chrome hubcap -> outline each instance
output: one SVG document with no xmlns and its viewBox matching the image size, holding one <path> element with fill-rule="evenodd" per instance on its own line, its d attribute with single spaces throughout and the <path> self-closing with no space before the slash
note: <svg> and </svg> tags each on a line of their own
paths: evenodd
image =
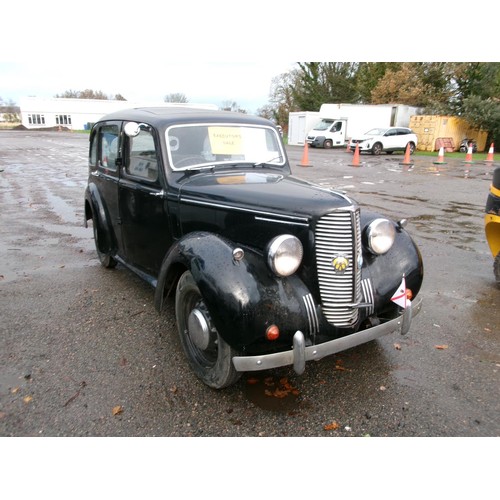
<svg viewBox="0 0 500 500">
<path fill-rule="evenodd" d="M 210 342 L 210 327 L 207 320 L 203 314 L 199 309 L 195 308 L 190 313 L 188 319 L 188 330 L 189 336 L 194 345 L 198 348 L 205 351 L 208 347 Z"/>
</svg>

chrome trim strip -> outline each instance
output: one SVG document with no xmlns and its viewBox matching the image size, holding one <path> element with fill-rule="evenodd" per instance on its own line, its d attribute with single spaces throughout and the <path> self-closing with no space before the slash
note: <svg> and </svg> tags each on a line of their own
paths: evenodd
<svg viewBox="0 0 500 500">
<path fill-rule="evenodd" d="M 308 321 L 310 334 L 313 338 L 313 342 L 315 336 L 319 331 L 319 320 L 316 311 L 316 309 L 312 295 L 308 293 L 308 295 L 303 296 L 303 300 L 306 310 Z"/>
<path fill-rule="evenodd" d="M 372 283 L 371 279 L 362 279 L 361 282 L 361 286 L 365 304 L 370 304 L 370 305 L 367 311 L 368 315 L 374 314 L 374 296 Z"/>
<path fill-rule="evenodd" d="M 240 207 L 215 203 L 211 203 L 195 199 L 184 197 L 186 196 L 180 196 L 180 202 L 191 203 L 191 204 L 200 205 L 218 208 L 228 209 L 237 211 L 250 213 L 257 214 L 265 216 L 278 217 L 292 221 L 303 222 L 308 224 L 308 218 L 278 214 L 261 211 L 258 211 Z"/>
<path fill-rule="evenodd" d="M 310 225 L 307 223 L 297 222 L 285 221 L 274 219 L 264 217 L 260 216 L 255 216 L 255 220 L 259 220 L 277 223 L 283 224 L 296 225 L 308 227 Z"/>
<path fill-rule="evenodd" d="M 232 358 L 234 367 L 238 371 L 258 371 L 290 365 L 296 365 L 301 366 L 302 361 L 319 360 L 326 356 L 340 352 L 376 339 L 399 330 L 400 334 L 405 334 L 409 329 L 412 319 L 420 312 L 422 305 L 422 299 L 418 296 L 402 313 L 399 317 L 387 322 L 353 334 L 317 345 L 305 347 L 305 340 L 303 332 L 297 331 L 294 336 L 294 348 L 283 352 L 259 356 L 251 356 L 245 357 L 237 356 Z"/>
</svg>

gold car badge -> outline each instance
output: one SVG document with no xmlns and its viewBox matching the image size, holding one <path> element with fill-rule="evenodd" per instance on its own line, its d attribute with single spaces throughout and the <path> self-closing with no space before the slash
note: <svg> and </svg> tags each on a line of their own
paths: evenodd
<svg viewBox="0 0 500 500">
<path fill-rule="evenodd" d="M 349 264 L 349 260 L 343 255 L 336 255 L 332 261 L 333 268 L 334 268 L 336 272 L 343 273 L 347 268 Z"/>
</svg>

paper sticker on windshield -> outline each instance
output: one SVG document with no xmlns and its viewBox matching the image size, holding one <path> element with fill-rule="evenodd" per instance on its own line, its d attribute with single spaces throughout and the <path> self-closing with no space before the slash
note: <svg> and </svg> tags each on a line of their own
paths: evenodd
<svg viewBox="0 0 500 500">
<path fill-rule="evenodd" d="M 243 142 L 241 130 L 239 127 L 209 127 L 208 130 L 212 154 L 224 154 L 229 155 L 242 154 L 243 150 Z"/>
</svg>

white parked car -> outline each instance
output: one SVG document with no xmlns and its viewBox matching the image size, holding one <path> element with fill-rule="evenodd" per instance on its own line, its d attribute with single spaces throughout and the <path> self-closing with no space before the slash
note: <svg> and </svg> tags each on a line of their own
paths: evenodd
<svg viewBox="0 0 500 500">
<path fill-rule="evenodd" d="M 370 130 L 364 135 L 352 138 L 349 144 L 350 148 L 354 152 L 357 144 L 359 147 L 359 152 L 370 152 L 375 155 L 379 155 L 382 151 L 391 154 L 395 151 L 401 151 L 405 152 L 408 144 L 410 145 L 410 155 L 414 152 L 418 142 L 417 137 L 410 128 L 402 127 L 389 127 L 387 128 L 375 128 Z"/>
</svg>

